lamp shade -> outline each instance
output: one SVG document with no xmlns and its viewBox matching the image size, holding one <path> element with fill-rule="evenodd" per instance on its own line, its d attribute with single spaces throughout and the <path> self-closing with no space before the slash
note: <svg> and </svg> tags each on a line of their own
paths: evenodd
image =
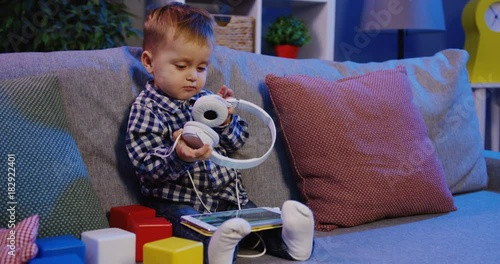
<svg viewBox="0 0 500 264">
<path fill-rule="evenodd" d="M 402 29 L 409 30 L 445 30 L 445 26 L 443 10 L 442 0 L 364 0 L 363 10 L 361 19 L 360 28 L 365 31 L 394 30 L 398 30 Z"/>
</svg>

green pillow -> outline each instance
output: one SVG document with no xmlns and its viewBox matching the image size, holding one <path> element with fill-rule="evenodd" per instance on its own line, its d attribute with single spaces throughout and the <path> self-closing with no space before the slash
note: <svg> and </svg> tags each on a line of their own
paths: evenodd
<svg viewBox="0 0 500 264">
<path fill-rule="evenodd" d="M 2 138 L 0 148 L 0 156 L 3 161 L 2 185 L 4 189 L 0 201 L 9 210 L 0 214 L 0 226 L 7 226 L 11 223 L 17 223 L 29 216 L 36 214 L 40 217 L 39 237 L 44 237 L 70 234 L 80 238 L 80 232 L 108 227 L 107 219 L 92 188 L 89 177 L 77 146 L 70 132 L 64 111 L 57 76 L 50 75 L 33 76 L 16 79 L 0 80 L 0 126 L 2 130 Z"/>
</svg>

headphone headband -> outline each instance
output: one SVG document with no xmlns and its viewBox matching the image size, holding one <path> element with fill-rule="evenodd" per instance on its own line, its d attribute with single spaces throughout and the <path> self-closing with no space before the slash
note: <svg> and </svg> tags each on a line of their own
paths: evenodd
<svg viewBox="0 0 500 264">
<path fill-rule="evenodd" d="M 185 124 L 182 136 L 189 144 L 195 147 L 199 147 L 205 144 L 209 144 L 213 147 L 218 143 L 219 139 L 218 134 L 210 128 L 220 125 L 227 117 L 228 107 L 232 106 L 257 116 L 268 128 L 271 134 L 271 145 L 264 155 L 258 158 L 245 159 L 241 160 L 229 158 L 222 155 L 213 150 L 210 160 L 221 166 L 238 169 L 246 169 L 258 166 L 268 158 L 274 146 L 276 139 L 276 128 L 274 122 L 268 113 L 253 103 L 240 99 L 231 98 L 226 101 L 221 97 L 217 95 L 208 95 L 199 98 L 193 106 L 192 114 L 195 121 L 190 121 Z"/>
<path fill-rule="evenodd" d="M 237 108 L 252 114 L 256 116 L 267 126 L 270 131 L 271 135 L 271 143 L 270 147 L 262 157 L 256 158 L 239 160 L 226 157 L 220 154 L 215 151 L 212 152 L 212 156 L 210 159 L 217 164 L 223 166 L 238 169 L 246 169 L 255 167 L 261 164 L 268 158 L 271 153 L 275 143 L 276 139 L 276 128 L 274 123 L 272 119 L 267 112 L 262 109 L 256 105 L 250 102 L 240 99 L 231 98 L 227 100 L 233 107 Z"/>
</svg>

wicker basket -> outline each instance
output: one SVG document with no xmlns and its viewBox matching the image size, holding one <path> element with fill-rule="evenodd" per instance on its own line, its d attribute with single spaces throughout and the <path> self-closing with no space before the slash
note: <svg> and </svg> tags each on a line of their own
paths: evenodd
<svg viewBox="0 0 500 264">
<path fill-rule="evenodd" d="M 253 17 L 244 16 L 222 15 L 213 15 L 215 19 L 216 23 L 215 28 L 215 36 L 216 44 L 222 46 L 228 47 L 232 49 L 245 51 L 254 52 L 254 38 L 255 34 L 254 25 L 255 25 Z"/>
</svg>

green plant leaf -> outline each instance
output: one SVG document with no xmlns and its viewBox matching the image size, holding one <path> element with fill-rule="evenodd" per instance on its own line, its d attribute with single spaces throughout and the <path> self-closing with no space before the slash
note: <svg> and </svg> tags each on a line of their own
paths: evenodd
<svg viewBox="0 0 500 264">
<path fill-rule="evenodd" d="M 7 1 L 0 11 L 0 38 L 4 40 L 5 44 L 0 46 L 0 52 L 27 51 L 46 51 L 76 49 L 99 49 L 123 45 L 126 37 L 141 35 L 140 31 L 132 26 L 131 15 L 123 1 L 116 1 L 94 0 L 90 1 L 76 0 L 25 0 L 23 1 Z M 28 36 L 24 34 L 26 30 L 24 20 L 36 26 L 36 30 Z M 43 19 L 39 20 L 41 12 Z"/>
<path fill-rule="evenodd" d="M 309 33 L 308 29 L 303 21 L 299 19 L 292 15 L 286 16 L 281 16 L 276 19 L 274 23 L 269 26 L 268 31 L 265 37 L 266 41 L 270 44 L 274 46 L 278 45 L 287 44 L 301 47 L 307 44 L 311 41 L 311 37 Z"/>
</svg>

